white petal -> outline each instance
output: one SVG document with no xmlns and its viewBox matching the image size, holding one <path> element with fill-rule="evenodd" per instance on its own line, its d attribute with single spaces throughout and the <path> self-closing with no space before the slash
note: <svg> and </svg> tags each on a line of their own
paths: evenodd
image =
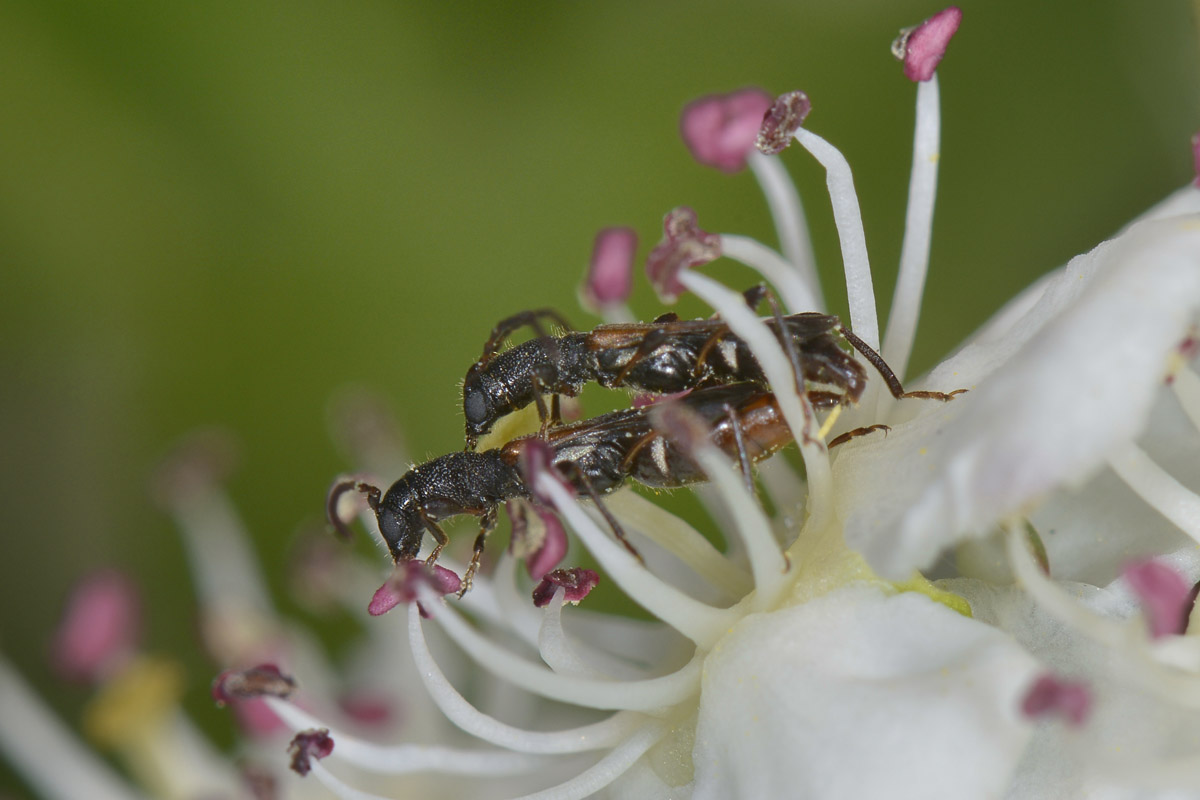
<svg viewBox="0 0 1200 800">
<path fill-rule="evenodd" d="M 846 524 L 846 540 L 886 577 L 903 580 L 915 568 L 927 567 L 945 546 L 964 536 L 984 533 L 1001 517 L 1025 510 L 1053 489 L 1088 478 L 1116 448 L 1136 438 L 1143 428 L 1171 353 L 1184 336 L 1200 305 L 1200 214 L 1138 223 L 1121 236 L 1075 259 L 1045 285 L 1043 292 L 1005 337 L 982 336 L 936 370 L 929 383 L 941 389 L 970 388 L 970 392 L 911 421 L 896 427 L 886 438 L 862 439 L 847 446 L 835 465 L 838 510 Z"/>
<path fill-rule="evenodd" d="M 889 597 L 873 587 L 850 586 L 800 606 L 744 619 L 706 660 L 694 756 L 696 798 L 762 797 L 869 798 L 989 797 L 1003 791 L 1031 730 L 1018 716 L 1019 695 L 1036 669 L 1035 662 L 1005 634 L 955 613 L 921 595 L 909 593 Z"/>
</svg>

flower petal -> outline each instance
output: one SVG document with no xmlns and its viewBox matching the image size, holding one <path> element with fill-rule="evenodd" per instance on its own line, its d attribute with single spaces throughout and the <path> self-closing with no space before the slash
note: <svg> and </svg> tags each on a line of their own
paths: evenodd
<svg viewBox="0 0 1200 800">
<path fill-rule="evenodd" d="M 846 447 L 835 468 L 847 543 L 858 549 L 886 578 L 903 579 L 914 569 L 928 566 L 944 546 L 964 536 L 984 533 L 1001 517 L 1024 510 L 1055 488 L 1087 479 L 1116 448 L 1135 439 L 1144 428 L 1171 355 L 1200 309 L 1200 214 L 1141 222 L 1116 238 L 1073 260 L 1051 280 L 1026 314 L 1012 322 L 1010 335 L 980 337 L 934 372 L 930 382 L 934 387 L 969 388 L 973 391 L 905 425 L 895 426 L 888 437 Z"/>
<path fill-rule="evenodd" d="M 851 586 L 800 606 L 744 619 L 706 661 L 694 755 L 695 798 L 754 797 L 871 797 L 906 798 L 995 796 L 1004 788 L 1032 730 L 1018 714 L 1019 698 L 1039 667 L 1008 637 L 912 592 L 890 597 L 873 587 Z"/>
</svg>

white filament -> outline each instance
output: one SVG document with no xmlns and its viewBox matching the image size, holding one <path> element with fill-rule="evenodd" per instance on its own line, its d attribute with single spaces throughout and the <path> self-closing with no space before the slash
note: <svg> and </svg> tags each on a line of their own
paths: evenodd
<svg viewBox="0 0 1200 800">
<path fill-rule="evenodd" d="M 539 653 L 546 664 L 557 673 L 597 678 L 618 678 L 625 679 L 642 678 L 645 674 L 585 641 L 581 641 L 568 635 L 562 625 L 562 614 L 565 603 L 565 589 L 558 587 L 551 601 L 544 607 L 538 638 Z"/>
<path fill-rule="evenodd" d="M 816 304 L 803 310 L 822 311 L 823 307 L 821 300 L 822 294 L 808 227 L 800 196 L 790 175 L 778 158 L 770 157 L 753 150 L 746 161 L 759 183 L 769 206 L 784 256 L 797 272 Z"/>
<path fill-rule="evenodd" d="M 870 267 L 861 213 L 849 165 L 843 155 L 823 138 L 801 127 L 793 137 L 812 154 L 827 171 L 827 184 L 841 247 L 852 330 L 873 349 L 879 350 L 879 328 Z"/>
<path fill-rule="evenodd" d="M 711 482 L 716 485 L 736 521 L 735 529 L 744 542 L 756 589 L 753 605 L 754 611 L 761 611 L 775 606 L 786 579 L 787 563 L 774 537 L 765 515 L 742 481 L 741 470 L 735 472 L 729 460 L 714 445 L 705 444 L 695 450 L 693 455 Z"/>
<path fill-rule="evenodd" d="M 1119 477 L 1146 502 L 1195 541 L 1200 542 L 1200 497 L 1183 485 L 1152 460 L 1143 450 L 1133 443 L 1128 443 L 1109 459 L 1109 464 Z"/>
<path fill-rule="evenodd" d="M 776 288 L 789 312 L 816 311 L 820 306 L 817 296 L 813 293 L 790 263 L 769 247 L 749 237 L 733 234 L 720 234 L 722 254 L 758 272 Z"/>
<path fill-rule="evenodd" d="M 717 311 L 732 331 L 747 344 L 767 379 L 804 459 L 809 485 L 809 515 L 812 524 L 821 526 L 832 511 L 832 476 L 827 452 L 824 443 L 815 438 L 812 422 L 814 418 L 813 411 L 806 397 L 797 392 L 797 385 L 804 386 L 802 376 L 796 376 L 789 358 L 784 353 L 775 335 L 745 304 L 742 296 L 705 275 L 689 270 L 680 275 L 681 283 Z"/>
<path fill-rule="evenodd" d="M 928 268 L 940 149 L 940 107 L 937 73 L 928 81 L 918 83 L 913 154 L 904 236 L 898 276 L 883 344 L 882 356 L 900 380 L 904 379 L 914 340 Z"/>
<path fill-rule="evenodd" d="M 499 677 L 536 695 L 580 706 L 600 709 L 648 711 L 675 704 L 698 693 L 701 660 L 698 656 L 676 672 L 661 677 L 634 681 L 607 681 L 559 675 L 548 669 L 519 657 L 481 635 L 465 622 L 430 590 L 422 590 L 421 602 L 448 635 L 478 664 Z"/>
<path fill-rule="evenodd" d="M 608 748 L 616 745 L 641 723 L 643 718 L 631 712 L 619 712 L 598 723 L 556 732 L 541 732 L 524 730 L 505 724 L 477 710 L 450 684 L 434 659 L 425 640 L 418 610 L 413 606 L 409 611 L 409 641 L 418 671 L 431 698 L 447 718 L 465 732 L 480 739 L 516 752 L 543 754 L 576 753 Z"/>
<path fill-rule="evenodd" d="M 607 533 L 603 531 L 585 514 L 571 494 L 552 475 L 544 474 L 537 478 L 537 489 L 548 496 L 556 508 L 611 578 L 636 602 L 653 615 L 677 630 L 702 648 L 710 647 L 737 617 L 728 610 L 715 608 L 692 598 L 653 575 Z"/>
<path fill-rule="evenodd" d="M 469 749 L 411 744 L 385 745 L 372 743 L 329 726 L 313 715 L 282 699 L 266 696 L 265 701 L 274 713 L 294 732 L 318 728 L 326 728 L 334 742 L 333 757 L 378 774 L 404 774 L 418 772 L 432 772 L 463 775 L 508 775 L 523 774 L 545 768 L 547 760 L 534 755 L 517 754 L 502 750 Z"/>
<path fill-rule="evenodd" d="M 732 599 L 740 598 L 752 590 L 753 584 L 748 574 L 730 561 L 701 534 L 681 519 L 632 491 L 620 491 L 608 496 L 606 503 L 608 508 L 626 528 L 634 529 L 669 552 L 694 571 L 697 575 Z"/>
<path fill-rule="evenodd" d="M 275 615 L 255 554 L 248 544 L 248 537 L 241 520 L 224 492 L 215 486 L 205 487 L 174 504 L 173 509 L 188 552 L 187 560 L 201 604 L 211 611 L 226 612 L 241 618 L 248 614 L 273 620 Z"/>
<path fill-rule="evenodd" d="M 5 659 L 0 658 L 0 750 L 6 754 L 9 763 L 45 800 L 73 800 L 84 797 L 94 800 L 145 800 L 145 796 L 128 785 L 106 764 L 81 743 L 52 713 L 29 688 Z"/>
<path fill-rule="evenodd" d="M 658 722 L 647 724 L 592 766 L 575 777 L 554 787 L 520 797 L 514 800 L 580 800 L 591 796 L 613 782 L 623 774 L 665 734 L 667 728 Z"/>
</svg>

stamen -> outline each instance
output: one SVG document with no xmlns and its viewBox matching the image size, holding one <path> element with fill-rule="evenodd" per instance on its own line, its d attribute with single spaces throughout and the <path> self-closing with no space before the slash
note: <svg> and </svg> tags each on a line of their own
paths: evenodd
<svg viewBox="0 0 1200 800">
<path fill-rule="evenodd" d="M 103 569 L 87 575 L 73 589 L 54 639 L 52 658 L 53 665 L 60 674 L 70 679 L 100 682 L 135 654 L 141 630 L 140 600 L 135 586 L 127 576 L 117 570 Z"/>
<path fill-rule="evenodd" d="M 811 420 L 815 417 L 806 397 L 798 393 L 796 387 L 802 385 L 802 376 L 797 376 L 774 335 L 764 322 L 747 308 L 741 295 L 728 289 L 711 278 L 692 271 L 686 271 L 679 276 L 680 282 L 718 312 L 733 332 L 746 342 L 766 376 L 802 454 L 809 482 L 809 498 L 808 511 L 811 524 L 822 526 L 832 510 L 832 478 L 827 451 L 823 443 L 810 435 Z"/>
<path fill-rule="evenodd" d="M 1129 659 L 1134 667 L 1124 673 L 1141 688 L 1171 702 L 1200 709 L 1200 688 L 1193 674 L 1184 673 L 1154 661 L 1143 632 L 1136 626 L 1130 626 L 1091 612 L 1065 590 L 1042 572 L 1029 548 L 1023 524 L 1011 519 L 1003 523 L 1009 560 L 1019 583 L 1035 602 L 1051 615 L 1086 637 Z"/>
<path fill-rule="evenodd" d="M 632 491 L 620 491 L 607 497 L 608 508 L 627 530 L 635 530 L 669 552 L 694 571 L 697 575 L 732 599 L 743 597 L 754 587 L 748 574 L 725 557 L 697 530 L 678 517 Z"/>
<path fill-rule="evenodd" d="M 1131 639 L 1125 628 L 1119 623 L 1093 614 L 1048 577 L 1041 569 L 1030 549 L 1024 525 L 1016 520 L 1009 520 L 1003 524 L 1006 534 L 1006 548 L 1013 571 L 1021 585 L 1037 603 L 1052 615 L 1097 642 L 1115 649 L 1124 649 Z"/>
<path fill-rule="evenodd" d="M 130 787 L 105 763 L 84 746 L 68 728 L 54 716 L 5 659 L 0 658 L 0 750 L 6 754 L 7 761 L 30 785 L 38 796 L 54 800 L 73 800 L 84 797 L 100 800 L 145 800 L 144 795 Z"/>
<path fill-rule="evenodd" d="M 579 291 L 580 304 L 609 321 L 620 321 L 624 318 L 632 318 L 625 304 L 632 291 L 632 279 L 634 258 L 638 242 L 636 231 L 627 227 L 612 227 L 603 229 L 596 234 L 587 275 Z"/>
<path fill-rule="evenodd" d="M 331 755 L 336 744 L 326 728 L 304 730 L 296 733 L 288 747 L 290 759 L 290 768 L 299 775 L 306 776 L 310 771 L 314 759 L 322 759 Z"/>
<path fill-rule="evenodd" d="M 733 234 L 719 234 L 722 254 L 733 259 L 758 272 L 777 289 L 789 311 L 795 312 L 816 310 L 820 304 L 817 297 L 790 263 L 772 249 L 749 237 Z"/>
<path fill-rule="evenodd" d="M 1193 606 L 1192 589 L 1181 575 L 1169 566 L 1153 559 L 1127 565 L 1122 571 L 1122 575 L 1139 600 L 1150 627 L 1151 637 L 1158 638 L 1182 634 L 1187 625 L 1188 617 Z"/>
<path fill-rule="evenodd" d="M 764 90 L 750 87 L 726 94 L 709 95 L 690 102 L 680 114 L 680 135 L 692 155 L 699 163 L 730 173 L 740 172 L 745 166 L 748 154 L 752 151 L 764 115 L 771 106 L 773 98 Z"/>
<path fill-rule="evenodd" d="M 649 711 L 678 703 L 698 692 L 702 657 L 698 654 L 685 666 L 673 673 L 661 677 L 635 681 L 605 681 L 558 675 L 544 666 L 535 665 L 489 640 L 463 621 L 457 613 L 431 593 L 423 592 L 422 602 L 432 609 L 434 619 L 442 625 L 443 629 L 476 663 L 505 680 L 536 695 L 589 708 Z"/>
<path fill-rule="evenodd" d="M 956 33 L 962 18 L 961 10 L 953 6 L 940 11 L 916 26 L 901 31 L 900 35 L 892 44 L 893 55 L 904 61 L 904 71 L 909 80 L 923 82 L 932 79 L 950 41 Z"/>
<path fill-rule="evenodd" d="M 449 682 L 431 654 L 424 636 L 420 618 L 410 610 L 408 628 L 410 645 L 417 670 L 432 700 L 449 720 L 465 732 L 484 741 L 517 752 L 536 754 L 559 754 L 583 752 L 609 748 L 626 738 L 644 718 L 634 712 L 619 712 L 598 723 L 555 732 L 530 731 L 513 727 L 482 713 L 467 701 Z"/>
<path fill-rule="evenodd" d="M 904 235 L 898 276 L 881 354 L 898 378 L 903 381 L 912 350 L 927 275 L 940 153 L 940 106 L 938 81 L 935 73 L 929 81 L 918 83 L 912 166 Z"/>
<path fill-rule="evenodd" d="M 772 158 L 758 152 L 751 152 L 747 163 L 757 179 L 768 204 L 784 256 L 795 269 L 809 296 L 813 298 L 814 305 L 807 307 L 792 306 L 793 311 L 823 311 L 822 293 L 808 226 L 802 202 L 790 175 L 779 159 Z"/>
<path fill-rule="evenodd" d="M 756 590 L 752 606 L 757 612 L 774 606 L 784 584 L 787 562 L 775 540 L 766 517 L 727 457 L 708 439 L 708 431 L 695 416 L 682 407 L 674 404 L 662 404 L 651 411 L 653 424 L 679 447 L 695 459 L 727 505 L 739 536 L 743 540 L 750 564 Z"/>
<path fill-rule="evenodd" d="M 560 586 L 554 590 L 549 600 L 544 606 L 543 619 L 539 634 L 539 652 L 544 662 L 558 674 L 585 676 L 595 678 L 611 677 L 597 669 L 577 652 L 575 645 L 568 640 L 562 625 L 561 615 L 566 599 L 566 590 Z"/>
<path fill-rule="evenodd" d="M 1179 482 L 1159 466 L 1137 445 L 1130 443 L 1109 458 L 1108 463 L 1117 475 L 1144 500 L 1183 532 L 1194 540 L 1200 543 L 1200 497 Z"/>
<path fill-rule="evenodd" d="M 849 164 L 841 153 L 821 137 L 804 128 L 799 128 L 793 136 L 827 171 L 827 184 L 841 247 L 852 330 L 873 349 L 879 350 L 879 328 L 869 260 L 862 217 Z"/>
<path fill-rule="evenodd" d="M 595 764 L 575 777 L 556 786 L 531 794 L 525 795 L 513 800 L 582 800 L 593 795 L 609 785 L 622 775 L 662 738 L 667 730 L 665 725 L 656 722 L 647 725 L 630 737 Z"/>
<path fill-rule="evenodd" d="M 568 602 L 576 606 L 598 585 L 599 575 L 592 570 L 579 567 L 565 569 L 556 569 L 546 574 L 532 592 L 532 597 L 535 607 L 545 607 L 561 589 L 564 595 L 557 600 L 560 605 Z"/>
<path fill-rule="evenodd" d="M 519 639 L 533 647 L 537 648 L 542 616 L 530 605 L 528 593 L 517 586 L 516 578 L 519 567 L 514 557 L 506 552 L 500 556 L 490 576 L 490 584 L 492 588 L 491 608 L 494 617 L 487 621 L 503 630 L 507 630 Z M 471 612 L 475 615 L 475 609 L 469 608 Z"/>
<path fill-rule="evenodd" d="M 1089 687 L 1084 682 L 1065 680 L 1051 674 L 1044 674 L 1038 678 L 1028 690 L 1022 702 L 1022 714 L 1034 719 L 1054 714 L 1061 716 L 1071 725 L 1080 726 L 1085 722 L 1090 712 L 1092 699 Z"/>
<path fill-rule="evenodd" d="M 548 473 L 541 473 L 536 482 L 536 490 L 544 493 L 611 578 L 637 603 L 653 615 L 677 630 L 701 647 L 711 647 L 737 617 L 728 610 L 717 609 L 696 600 L 654 576 L 623 548 L 619 546 L 587 516 L 571 494 Z"/>
<path fill-rule="evenodd" d="M 329 736 L 337 743 L 332 757 L 375 773 L 394 775 L 418 772 L 436 772 L 446 774 L 493 776 L 523 774 L 545 768 L 546 760 L 536 756 L 520 754 L 499 750 L 458 748 L 409 744 L 382 745 L 367 741 L 326 725 L 314 716 L 289 702 L 275 698 L 266 698 L 271 710 L 284 721 L 288 728 L 296 732 L 312 729 L 327 729 Z M 317 764 L 311 764 L 315 774 Z"/>
</svg>

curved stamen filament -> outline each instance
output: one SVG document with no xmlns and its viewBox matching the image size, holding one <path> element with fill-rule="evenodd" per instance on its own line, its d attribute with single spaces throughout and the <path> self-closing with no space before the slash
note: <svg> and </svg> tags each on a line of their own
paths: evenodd
<svg viewBox="0 0 1200 800">
<path fill-rule="evenodd" d="M 538 648 L 543 661 L 557 673 L 597 678 L 635 679 L 645 677 L 644 672 L 596 647 L 587 641 L 569 637 L 562 625 L 562 614 L 565 602 L 565 588 L 556 589 L 555 595 L 543 610 L 538 639 Z"/>
<path fill-rule="evenodd" d="M 800 197 L 790 175 L 778 158 L 767 156 L 752 150 L 746 162 L 757 179 L 767 201 L 776 229 L 784 257 L 794 268 L 808 293 L 815 301 L 815 305 L 808 307 L 793 307 L 795 311 L 810 310 L 823 311 L 822 294 L 806 218 Z"/>
<path fill-rule="evenodd" d="M 754 588 L 750 576 L 731 562 L 702 535 L 681 519 L 632 491 L 621 491 L 610 495 L 606 501 L 609 509 L 623 526 L 637 531 L 669 552 L 694 571 L 697 575 L 732 599 L 740 598 Z"/>
<path fill-rule="evenodd" d="M 582 800 L 600 791 L 622 775 L 666 733 L 666 726 L 657 722 L 646 725 L 599 761 L 575 777 L 558 785 L 532 794 L 524 795 L 513 800 Z"/>
<path fill-rule="evenodd" d="M 937 184 L 938 163 L 940 158 L 940 110 L 938 80 L 936 72 L 931 79 L 917 84 L 916 123 L 914 136 L 913 157 L 903 243 L 898 276 L 883 344 L 882 356 L 900 380 L 904 379 L 914 340 L 927 273 Z"/>
<path fill-rule="evenodd" d="M 1195 541 L 1200 542 L 1200 496 L 1188 489 L 1158 465 L 1137 445 L 1131 443 L 1109 458 L 1109 464 L 1116 474 L 1146 502 Z"/>
<path fill-rule="evenodd" d="M 793 138 L 807 149 L 826 170 L 828 188 L 841 247 L 852 330 L 873 349 L 879 350 L 879 328 L 863 222 L 850 168 L 844 156 L 823 138 L 804 128 L 799 128 Z"/>
<path fill-rule="evenodd" d="M 753 610 L 760 611 L 775 605 L 786 578 L 787 563 L 776 541 L 763 511 L 744 485 L 739 473 L 735 473 L 731 463 L 715 446 L 706 445 L 697 449 L 693 455 L 711 482 L 717 486 L 736 523 L 735 527 L 745 546 L 754 579 L 756 591 L 753 601 Z"/>
<path fill-rule="evenodd" d="M 807 398 L 797 391 L 797 386 L 803 386 L 802 376 L 798 377 L 771 330 L 745 304 L 743 297 L 703 274 L 688 270 L 679 275 L 682 284 L 716 310 L 732 331 L 747 343 L 767 378 L 804 459 L 810 489 L 808 511 L 812 524 L 820 526 L 831 511 L 832 495 L 832 478 L 827 449 L 816 437 L 812 422 L 815 418 Z"/>
<path fill-rule="evenodd" d="M 447 718 L 465 732 L 485 741 L 516 752 L 542 754 L 557 754 L 583 752 L 615 746 L 645 719 L 631 712 L 619 712 L 598 723 L 556 732 L 541 732 L 519 729 L 501 722 L 477 710 L 450 684 L 432 656 L 425 639 L 418 610 L 414 607 L 409 610 L 409 640 L 417 670 L 431 698 Z"/>
<path fill-rule="evenodd" d="M 673 673 L 657 678 L 633 681 L 609 681 L 559 675 L 545 667 L 534 664 L 487 639 L 468 625 L 435 594 L 423 588 L 420 601 L 448 635 L 474 660 L 490 672 L 536 695 L 589 708 L 648 711 L 676 704 L 699 692 L 701 657 L 697 655 L 685 666 Z"/>
<path fill-rule="evenodd" d="M 775 287 L 781 296 L 784 304 L 790 312 L 812 311 L 819 308 L 819 301 L 797 274 L 793 266 L 775 251 L 754 239 L 736 234 L 720 234 L 722 255 L 737 261 L 758 272 Z"/>
<path fill-rule="evenodd" d="M 1194 674 L 1183 673 L 1154 661 L 1144 631 L 1140 626 L 1126 624 L 1100 616 L 1090 611 L 1077 599 L 1043 573 L 1026 542 L 1026 535 L 1019 521 L 1009 520 L 1004 523 L 1007 553 L 1014 573 L 1021 586 L 1042 609 L 1089 639 L 1129 659 L 1134 667 L 1125 673 L 1142 688 L 1166 700 L 1200 709 L 1200 685 Z"/>
<path fill-rule="evenodd" d="M 288 701 L 268 696 L 265 700 L 273 712 L 291 729 L 297 732 L 314 728 L 327 728 L 335 743 L 333 757 L 375 773 L 384 774 L 405 774 L 417 772 L 431 772 L 466 775 L 506 775 L 523 774 L 546 768 L 547 759 L 534 755 L 518 754 L 503 750 L 471 749 L 410 744 L 382 745 L 367 741 L 326 725 L 319 719 Z"/>
<path fill-rule="evenodd" d="M 538 477 L 538 490 L 550 497 L 558 511 L 573 529 L 607 573 L 632 599 L 652 614 L 704 648 L 710 647 L 736 618 L 736 614 L 726 609 L 717 609 L 692 598 L 653 575 L 584 513 L 580 505 L 554 477 L 547 474 Z"/>
</svg>

